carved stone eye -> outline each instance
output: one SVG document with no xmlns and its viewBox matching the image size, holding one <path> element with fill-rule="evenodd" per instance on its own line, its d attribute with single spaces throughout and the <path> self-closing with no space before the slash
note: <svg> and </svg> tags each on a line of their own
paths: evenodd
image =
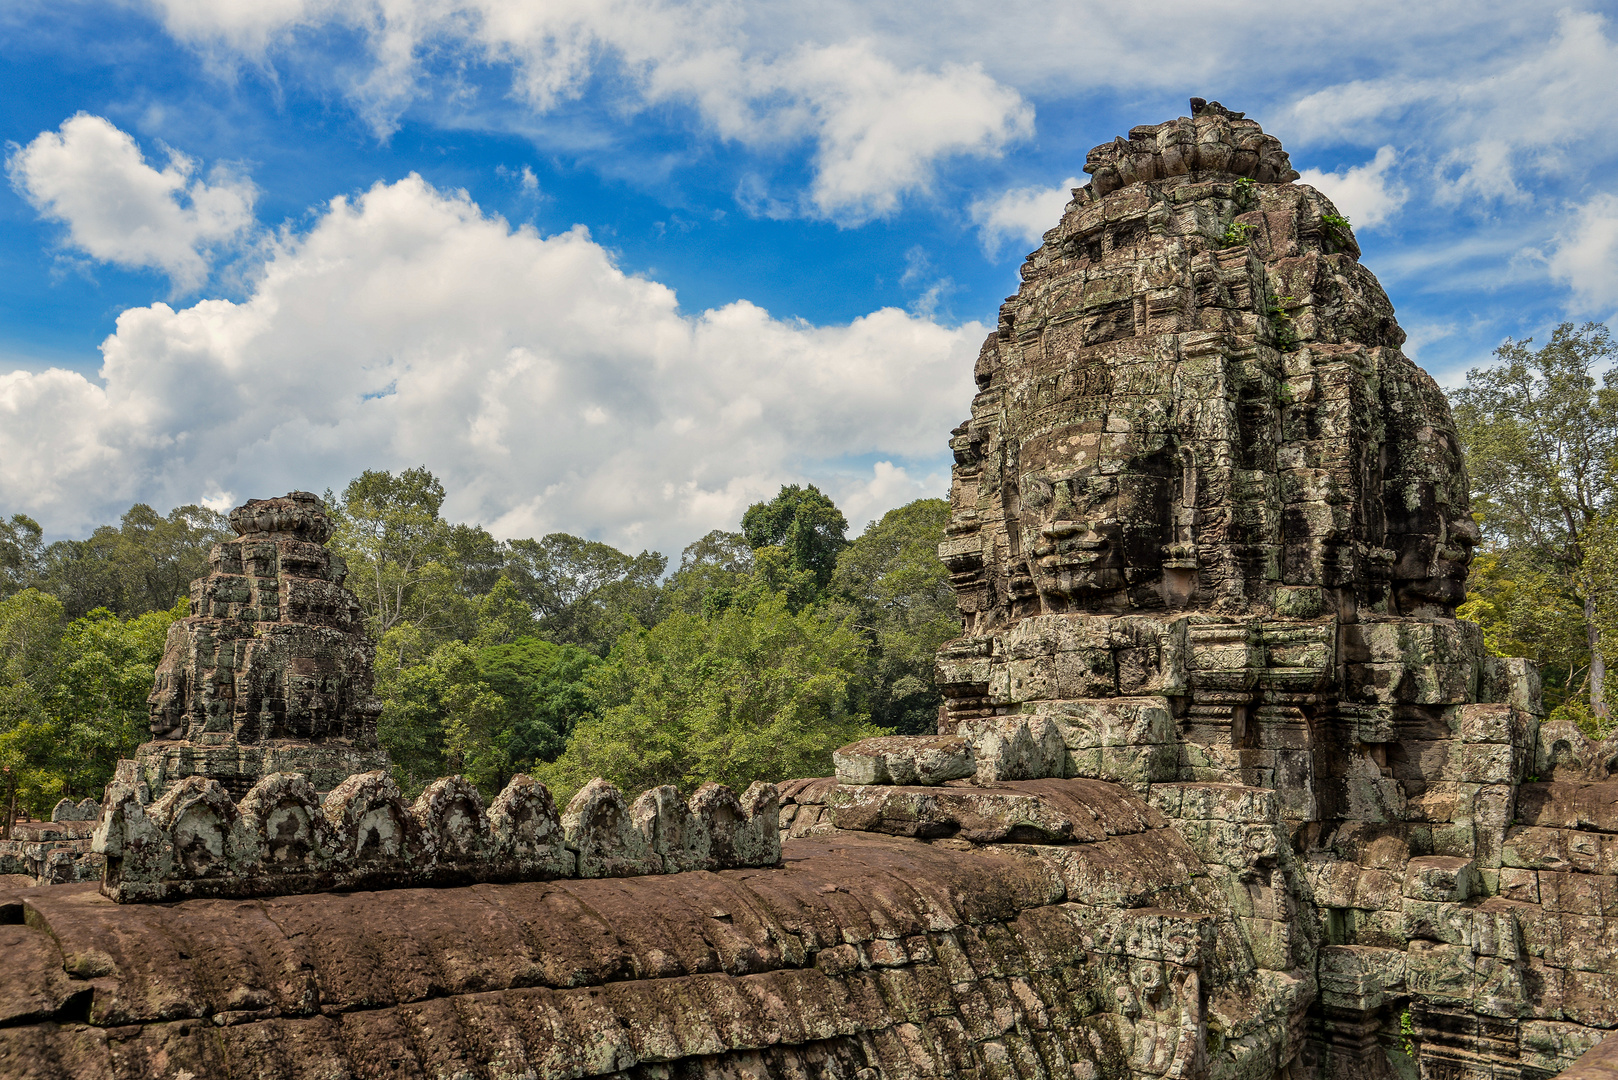
<svg viewBox="0 0 1618 1080">
<path fill-rule="evenodd" d="M 1054 489 L 1052 483 L 1043 477 L 1035 476 L 1025 476 L 1022 480 L 1022 499 L 1025 506 L 1036 509 L 1046 506 L 1052 500 Z"/>
</svg>

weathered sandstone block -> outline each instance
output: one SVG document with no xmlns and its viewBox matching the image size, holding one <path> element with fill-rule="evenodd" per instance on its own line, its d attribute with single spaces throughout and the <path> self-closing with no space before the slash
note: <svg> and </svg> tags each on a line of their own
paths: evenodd
<svg viewBox="0 0 1618 1080">
<path fill-rule="evenodd" d="M 63 797 L 52 810 L 51 822 L 64 822 L 93 821 L 97 819 L 101 805 L 95 800 L 87 798 L 76 803 Z"/>
<path fill-rule="evenodd" d="M 491 852 L 495 861 L 511 867 L 511 880 L 541 880 L 549 878 L 574 876 L 577 868 L 575 854 L 565 847 L 565 836 L 554 801 L 546 787 L 523 774 L 518 774 L 489 806 L 488 815 L 492 837 Z"/>
<path fill-rule="evenodd" d="M 956 736 L 889 736 L 864 739 L 833 752 L 833 759 L 839 782 L 853 784 L 869 784 L 934 785 L 970 776 L 977 770 L 973 750 L 966 739 Z"/>
<path fill-rule="evenodd" d="M 573 797 L 562 816 L 562 824 L 568 848 L 576 853 L 579 877 L 614 877 L 661 873 L 663 869 L 661 856 L 651 850 L 649 838 L 636 824 L 622 795 L 614 785 L 600 778 L 591 781 Z"/>
<path fill-rule="evenodd" d="M 1420 901 L 1457 902 L 1466 900 L 1478 891 L 1477 868 L 1474 860 L 1429 856 L 1413 859 L 1407 866 L 1403 889 L 1404 898 Z"/>
</svg>

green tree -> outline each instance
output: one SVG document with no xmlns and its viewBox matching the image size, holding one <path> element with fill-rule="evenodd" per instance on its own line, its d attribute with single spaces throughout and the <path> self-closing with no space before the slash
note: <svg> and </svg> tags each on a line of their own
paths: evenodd
<svg viewBox="0 0 1618 1080">
<path fill-rule="evenodd" d="M 584 689 L 584 674 L 598 659 L 583 649 L 537 639 L 534 613 L 503 573 L 479 600 L 471 640 L 435 640 L 406 620 L 390 629 L 379 648 L 377 693 L 384 705 L 378 737 L 394 759 L 396 777 L 407 792 L 417 792 L 433 778 L 450 773 L 465 773 L 491 797 L 516 773 L 559 754 L 573 722 L 590 708 Z"/>
<path fill-rule="evenodd" d="M 415 794 L 431 780 L 448 773 L 465 773 L 485 787 L 506 759 L 499 728 L 507 704 L 480 679 L 476 663 L 476 649 L 464 642 L 452 640 L 439 645 L 419 662 L 381 673 L 377 688 L 384 707 L 378 725 L 379 741 L 392 757 L 396 778 L 407 794 Z"/>
<path fill-rule="evenodd" d="M 9 521 L 0 518 L 0 600 L 8 597 L 35 583 L 43 570 L 45 548 L 41 526 L 27 515 L 13 514 Z"/>
<path fill-rule="evenodd" d="M 765 545 L 754 550 L 754 566 L 751 574 L 738 580 L 735 587 L 728 593 L 712 593 L 705 600 L 705 607 L 710 613 L 719 611 L 728 605 L 737 605 L 749 610 L 766 596 L 781 596 L 793 613 L 826 600 L 826 590 L 815 570 L 801 567 L 786 548 L 774 545 Z"/>
<path fill-rule="evenodd" d="M 587 682 L 601 714 L 577 723 L 563 755 L 539 774 L 565 797 L 595 776 L 604 776 L 631 794 L 668 782 L 689 790 L 711 779 L 742 790 L 752 781 L 827 774 L 834 748 L 878 731 L 850 705 L 864 665 L 863 644 L 850 619 L 832 619 L 812 607 L 793 614 L 782 595 L 774 594 L 749 607 L 732 606 L 710 618 L 679 612 L 649 629 L 623 634 L 604 663 L 592 671 Z"/>
<path fill-rule="evenodd" d="M 118 759 L 132 755 L 136 746 L 149 738 L 147 701 L 171 622 L 187 614 L 188 602 L 181 600 L 167 610 L 149 612 L 124 620 L 100 608 L 68 624 L 58 646 L 57 675 L 49 707 L 61 743 L 60 768 L 65 795 L 72 797 L 98 796 L 112 777 Z"/>
<path fill-rule="evenodd" d="M 348 585 L 360 600 L 373 635 L 380 640 L 405 621 L 433 642 L 469 636 L 476 624 L 476 585 L 488 578 L 491 561 L 498 561 L 497 545 L 480 526 L 450 525 L 440 514 L 446 491 L 429 470 L 420 466 L 397 474 L 369 469 L 348 484 L 340 499 L 327 492 L 325 502 L 337 528 L 330 545 L 349 563 Z"/>
<path fill-rule="evenodd" d="M 682 565 L 662 588 L 664 609 L 711 617 L 734 606 L 750 611 L 765 596 L 780 595 L 793 613 L 824 599 L 824 592 L 811 570 L 798 569 L 787 549 L 772 544 L 753 549 L 742 535 L 716 529 L 683 550 Z"/>
<path fill-rule="evenodd" d="M 682 550 L 680 567 L 671 575 L 663 588 L 663 601 L 667 611 L 698 615 L 721 610 L 728 606 L 741 583 L 753 575 L 755 560 L 753 549 L 742 534 L 714 529 Z"/>
<path fill-rule="evenodd" d="M 580 647 L 530 637 L 479 649 L 476 660 L 479 678 L 508 704 L 509 753 L 515 771 L 520 771 L 553 760 L 563 752 L 568 736 L 579 719 L 594 714 L 594 704 L 587 691 L 587 675 L 602 660 Z"/>
<path fill-rule="evenodd" d="M 839 554 L 831 591 L 855 607 L 860 627 L 868 634 L 872 645 L 866 707 L 875 723 L 908 734 L 934 733 L 942 697 L 934 679 L 934 662 L 939 646 L 960 634 L 961 624 L 948 574 L 936 552 L 950 516 L 949 504 L 941 499 L 921 499 L 888 512 Z"/>
<path fill-rule="evenodd" d="M 225 515 L 195 504 L 175 508 L 165 517 L 145 504 L 136 504 L 123 515 L 113 550 L 120 584 L 119 613 L 125 617 L 167 610 L 189 595 L 190 581 L 208 574 L 211 549 L 216 542 L 233 535 Z"/>
<path fill-rule="evenodd" d="M 584 679 L 599 659 L 579 648 L 528 637 L 480 648 L 466 642 L 450 641 L 438 645 L 423 661 L 386 673 L 377 690 L 385 705 L 379 723 L 379 739 L 393 758 L 397 778 L 407 792 L 416 793 L 434 778 L 451 773 L 466 774 L 491 798 L 516 774 L 558 756 L 574 723 L 592 710 Z"/>
<path fill-rule="evenodd" d="M 32 587 L 0 601 L 0 763 L 10 767 L 18 783 L 20 804 L 37 812 L 49 793 L 61 787 L 54 770 L 57 746 L 48 711 L 56 679 L 58 645 L 67 621 L 62 603 Z"/>
<path fill-rule="evenodd" d="M 1485 644 L 1494 655 L 1527 657 L 1540 666 L 1546 705 L 1560 714 L 1581 720 L 1584 709 L 1580 692 L 1588 673 L 1589 648 L 1582 600 L 1570 593 L 1558 575 L 1524 558 L 1508 562 L 1495 552 L 1486 551 L 1478 555 L 1470 568 L 1467 602 L 1458 609 L 1458 616 L 1478 623 L 1483 628 Z"/>
<path fill-rule="evenodd" d="M 1583 546 L 1584 555 L 1577 578 L 1581 595 L 1593 603 L 1596 627 L 1601 643 L 1618 642 L 1618 512 L 1609 512 L 1596 520 L 1585 532 Z M 1603 721 L 1596 721 L 1596 734 L 1607 735 L 1617 726 L 1610 715 Z"/>
<path fill-rule="evenodd" d="M 510 704 L 483 680 L 476 650 L 461 641 L 451 641 L 437 648 L 429 665 L 441 676 L 440 713 L 447 772 L 465 775 L 482 789 L 486 797 L 497 793 L 514 773 L 511 749 Z"/>
<path fill-rule="evenodd" d="M 521 595 L 517 587 L 506 574 L 502 573 L 487 592 L 478 599 L 477 628 L 473 636 L 473 643 L 478 646 L 502 644 L 533 636 L 538 631 L 534 611 Z"/>
<path fill-rule="evenodd" d="M 829 584 L 835 568 L 838 554 L 846 545 L 847 520 L 831 499 L 812 484 L 805 487 L 785 485 L 771 502 L 754 504 L 742 515 L 742 533 L 755 550 L 768 546 L 780 547 L 786 551 L 793 570 L 810 572 L 817 588 L 823 592 Z"/>
<path fill-rule="evenodd" d="M 1485 539 L 1513 578 L 1538 572 L 1553 576 L 1558 588 L 1579 602 L 1583 612 L 1589 706 L 1600 725 L 1610 722 L 1596 598 L 1580 589 L 1580 572 L 1586 556 L 1586 531 L 1614 506 L 1613 468 L 1618 450 L 1618 368 L 1609 367 L 1599 385 L 1594 371 L 1618 356 L 1605 325 L 1563 323 L 1542 348 L 1531 349 L 1532 339 L 1506 341 L 1496 352 L 1497 366 L 1469 370 L 1467 385 L 1453 395 L 1455 418 L 1468 455 L 1475 510 L 1480 512 Z"/>
<path fill-rule="evenodd" d="M 508 542 L 505 570 L 538 617 L 540 635 L 557 643 L 574 644 L 603 655 L 628 625 L 648 626 L 657 621 L 660 591 L 658 581 L 668 564 L 665 555 L 644 550 L 633 557 L 606 544 L 562 533 L 552 533 L 540 539 L 519 539 Z"/>
<path fill-rule="evenodd" d="M 207 573 L 209 553 L 216 542 L 231 534 L 225 516 L 197 504 L 177 507 L 164 517 L 144 503 L 134 505 L 123 515 L 118 526 L 102 525 L 84 540 L 60 540 L 43 549 L 30 581 L 62 601 L 69 617 L 79 617 L 96 608 L 106 608 L 126 618 L 149 612 L 167 610 L 188 593 L 190 581 Z"/>
<path fill-rule="evenodd" d="M 119 532 L 114 526 L 98 526 L 85 540 L 58 540 L 46 547 L 41 560 L 41 573 L 34 579 L 42 590 L 56 597 L 62 602 L 69 617 L 79 617 L 96 608 L 115 610 L 123 607 L 123 588 L 118 562 Z"/>
<path fill-rule="evenodd" d="M 30 588 L 0 603 L 0 653 L 4 682 L 0 687 L 0 759 L 20 775 L 20 794 L 32 813 L 43 813 L 60 797 L 99 796 L 120 757 L 128 756 L 147 737 L 147 701 L 170 623 L 185 613 L 184 601 L 167 610 L 142 614 L 125 620 L 103 607 L 65 623 L 63 606 L 54 598 Z"/>
<path fill-rule="evenodd" d="M 0 601 L 0 722 L 41 711 L 55 679 L 56 650 L 66 621 L 65 610 L 58 599 L 31 587 Z"/>
</svg>

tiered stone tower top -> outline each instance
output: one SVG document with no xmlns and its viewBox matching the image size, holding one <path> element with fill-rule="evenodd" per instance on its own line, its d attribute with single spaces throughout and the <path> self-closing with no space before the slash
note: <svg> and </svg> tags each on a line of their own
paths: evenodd
<svg viewBox="0 0 1618 1080">
<path fill-rule="evenodd" d="M 983 634 L 1039 613 L 1187 610 L 1313 616 L 1326 612 L 1449 616 L 1459 600 L 1475 531 L 1451 415 L 1436 383 L 1398 351 L 1405 337 L 1337 208 L 1320 192 L 1300 184 L 1277 140 L 1218 104 L 1197 106 L 1194 117 L 1142 128 L 1090 152 L 1085 169 L 1094 175 L 1022 268 L 1023 286 L 1004 305 L 976 365 L 977 394 L 970 419 L 953 433 L 955 514 L 944 550 L 971 634 Z"/>
<path fill-rule="evenodd" d="M 189 616 L 172 625 L 150 703 L 153 741 L 142 747 L 134 764 L 155 795 L 185 775 L 208 775 L 239 795 L 268 771 L 306 771 L 319 789 L 327 791 L 349 775 L 386 766 L 386 755 L 376 748 L 376 722 L 381 707 L 372 694 L 374 647 L 364 633 L 358 600 L 342 585 L 348 569 L 342 559 L 323 547 L 334 531 L 318 497 L 295 491 L 279 499 L 251 500 L 229 514 L 237 539 L 216 544 L 210 556 L 212 573 L 193 583 Z"/>
</svg>

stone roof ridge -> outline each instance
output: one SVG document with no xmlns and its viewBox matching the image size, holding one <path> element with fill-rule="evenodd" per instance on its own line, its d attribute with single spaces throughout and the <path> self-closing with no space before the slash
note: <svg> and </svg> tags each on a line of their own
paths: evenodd
<svg viewBox="0 0 1618 1080">
<path fill-rule="evenodd" d="M 293 491 L 283 496 L 269 499 L 249 499 L 246 503 L 231 510 L 229 520 L 232 529 L 244 539 L 292 538 L 324 545 L 334 533 L 334 527 L 321 499 L 311 492 Z"/>
<path fill-rule="evenodd" d="M 93 850 L 107 857 L 102 891 L 117 902 L 157 902 L 206 897 L 260 897 L 352 890 L 578 878 L 616 877 L 773 866 L 780 862 L 780 795 L 774 784 L 755 782 L 740 796 L 721 784 L 704 784 L 686 801 L 673 786 L 651 789 L 630 804 L 616 786 L 598 778 L 583 787 L 560 814 L 545 785 L 519 773 L 487 807 L 477 787 L 460 775 L 438 779 L 408 803 L 387 771 L 353 774 L 322 799 L 307 776 L 294 772 L 271 773 L 261 779 L 238 801 L 213 777 L 190 776 L 153 801 L 146 784 L 116 781 L 109 786 L 103 816 L 93 838 Z"/>
<path fill-rule="evenodd" d="M 1193 97 L 1190 101 L 1192 116 L 1130 129 L 1128 138 L 1118 137 L 1089 151 L 1083 171 L 1093 176 L 1089 188 L 1097 198 L 1134 183 L 1164 180 L 1177 177 L 1246 179 L 1269 184 L 1289 183 L 1300 178 L 1278 138 L 1264 133 L 1259 123 L 1216 103 Z"/>
</svg>

